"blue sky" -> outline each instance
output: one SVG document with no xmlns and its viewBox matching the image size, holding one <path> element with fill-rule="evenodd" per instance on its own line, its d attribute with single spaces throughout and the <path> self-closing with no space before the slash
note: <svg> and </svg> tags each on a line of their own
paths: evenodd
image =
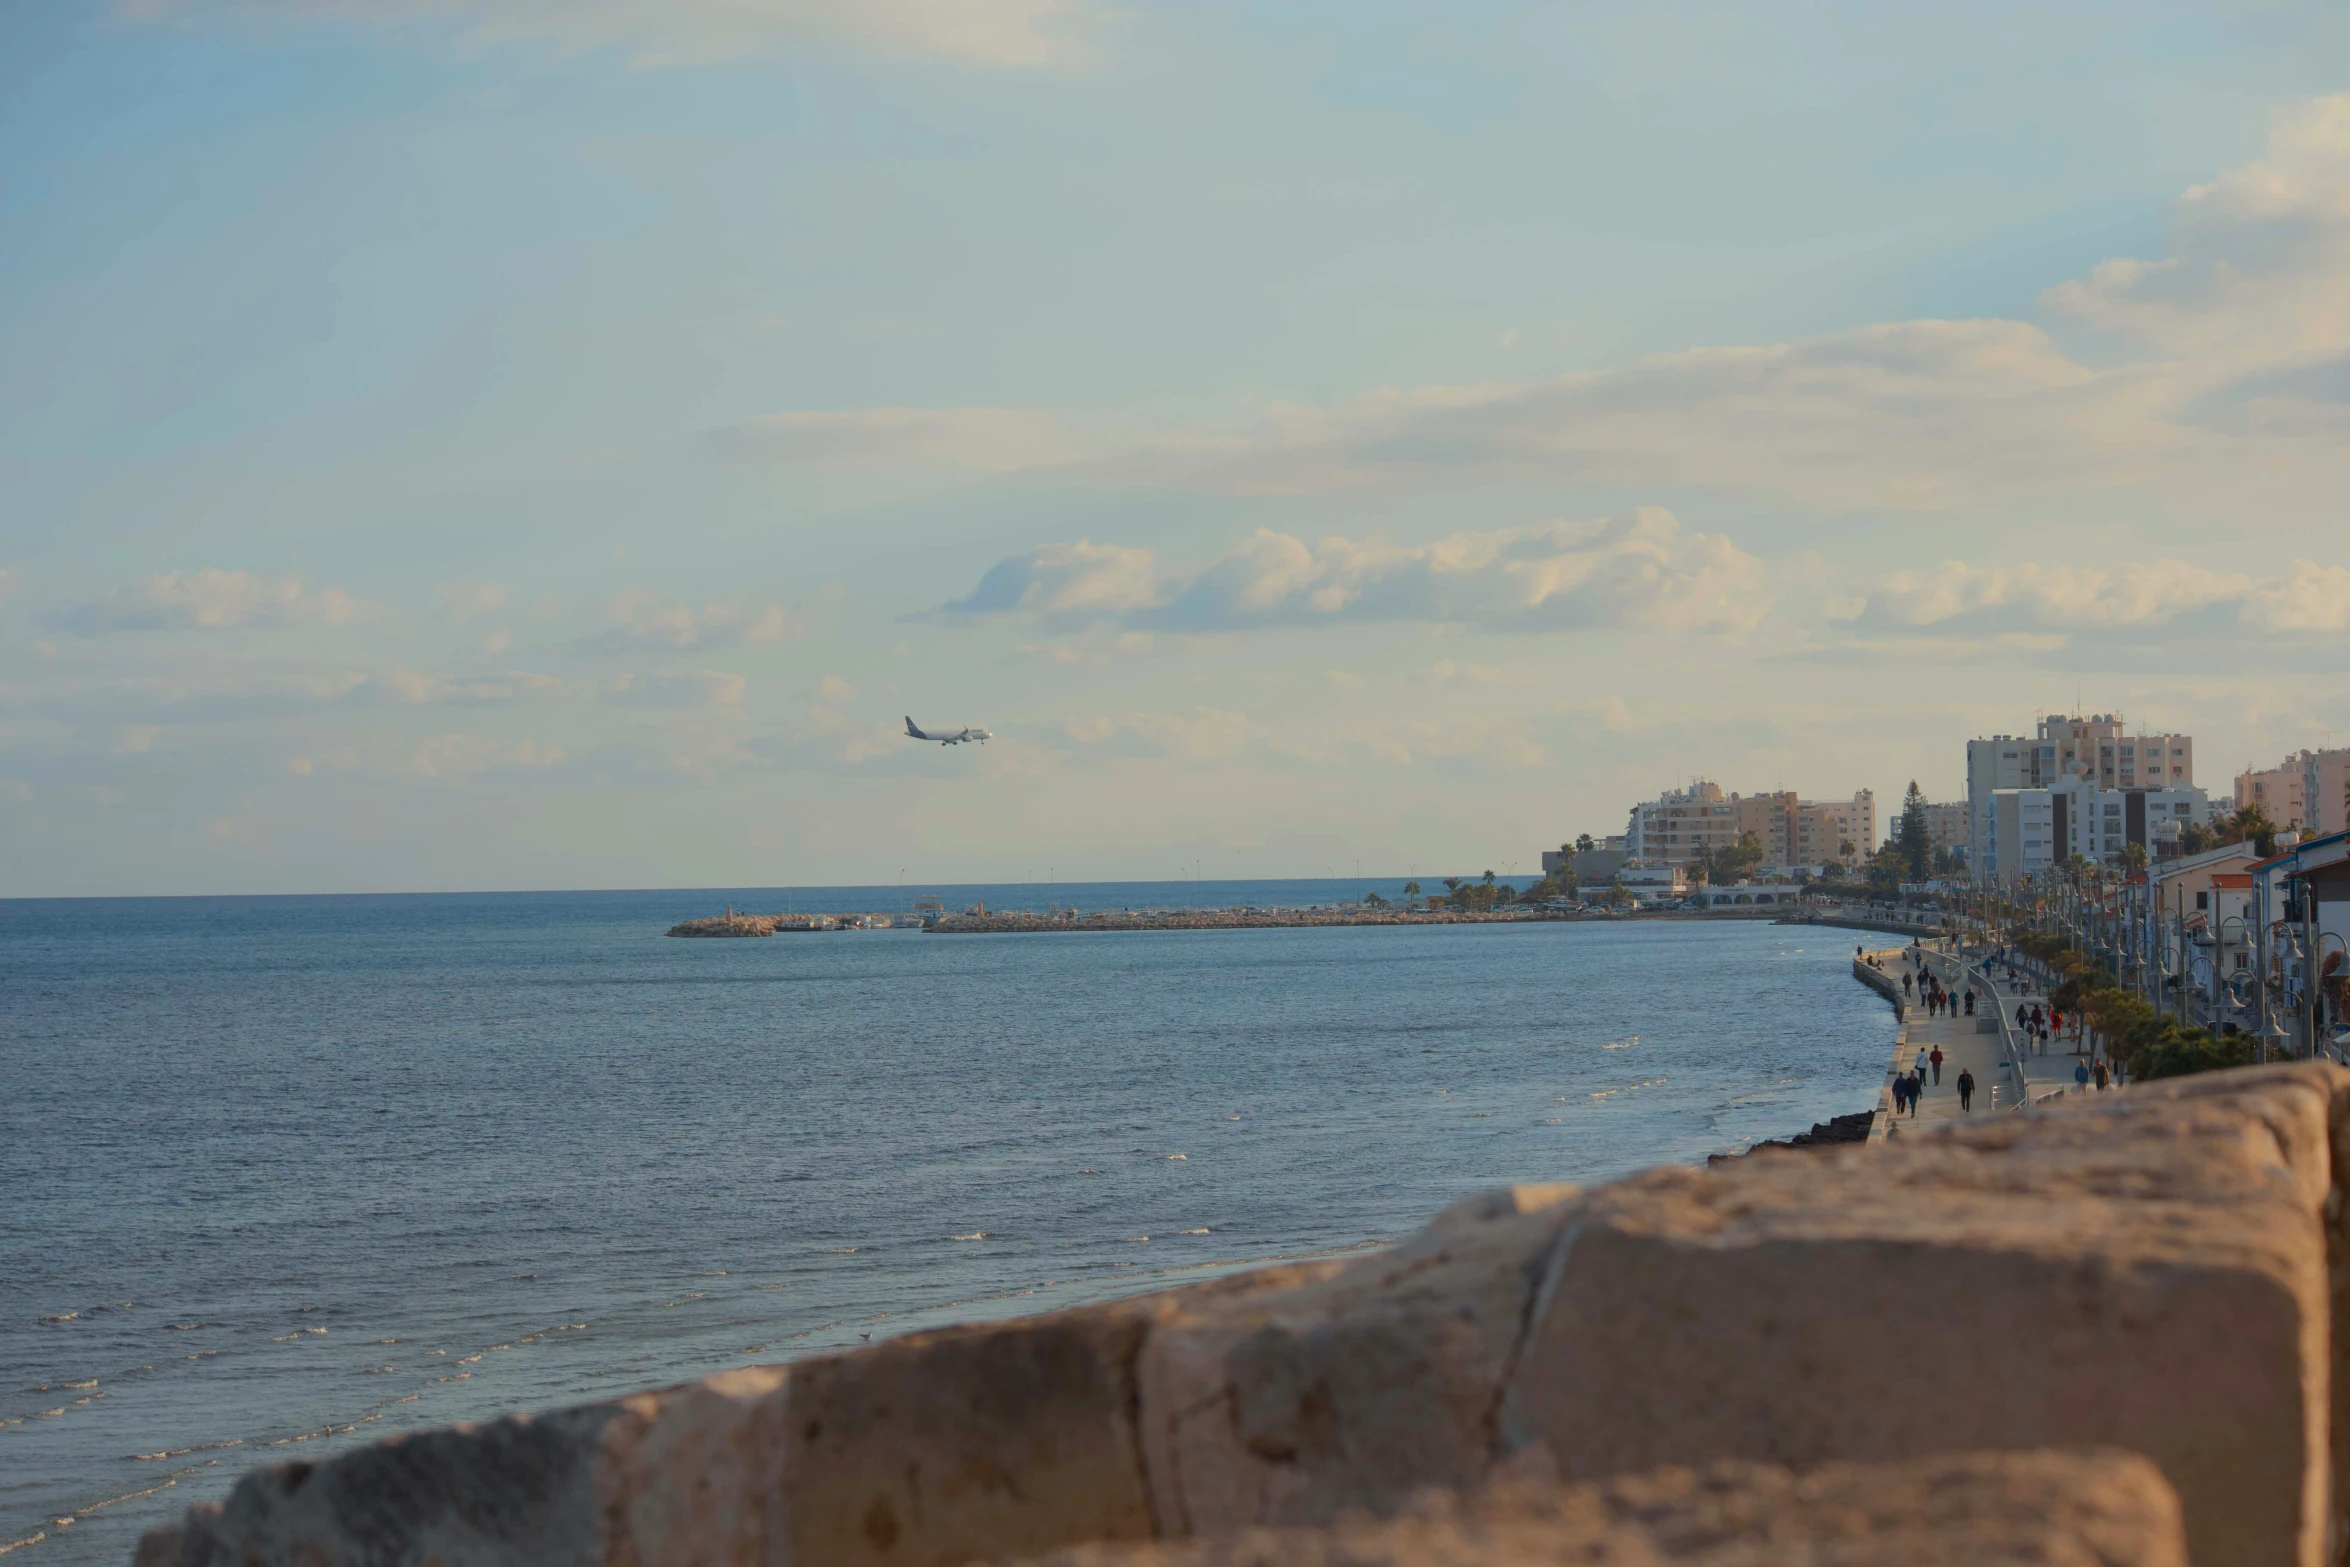
<svg viewBox="0 0 2350 1567">
<path fill-rule="evenodd" d="M 2350 12 L 2322 5 L 1160 5 L 1051 0 L 170 0 L 109 7 L 32 0 L 0 22 L 0 890 L 30 894 L 742 883 L 1165 875 L 1200 859 L 1271 875 L 1353 862 L 1432 874 L 1516 863 L 1694 772 L 1736 788 L 1955 790 L 1963 740 L 2074 702 L 2197 734 L 2205 785 L 2294 746 L 2350 741 L 2341 514 L 2350 426 Z M 931 751 L 893 737 L 902 715 L 997 729 L 985 753 Z"/>
</svg>

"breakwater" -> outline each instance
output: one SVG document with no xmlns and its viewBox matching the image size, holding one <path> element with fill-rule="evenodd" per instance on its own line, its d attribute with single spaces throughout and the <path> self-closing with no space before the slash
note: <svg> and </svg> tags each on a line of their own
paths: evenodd
<svg viewBox="0 0 2350 1567">
<path fill-rule="evenodd" d="M 1052 913 L 1006 912 L 946 915 L 929 928 L 938 934 L 997 934 L 1084 931 L 1213 930 L 1510 924 L 1575 918 L 1569 914 L 1532 910 L 1454 911 L 1411 911 L 1357 907 L 1294 909 L 1188 909 Z"/>
<path fill-rule="evenodd" d="M 1529 1507 L 1554 1530 L 1686 1515 L 1656 1560 L 1785 1562 L 1930 1560 L 2323 1565 L 2342 1526 L 2350 1431 L 2331 1395 L 2336 1345 L 2350 1341 L 2328 1279 L 2343 1263 L 2350 1073 L 2311 1065 L 2243 1070 L 2070 1099 L 2060 1107 L 1878 1142 L 1764 1154 L 1708 1169 L 1660 1168 L 1594 1188 L 1518 1185 L 1454 1206 L 1388 1253 L 1298 1264 L 1047 1316 L 933 1333 L 526 1418 L 417 1434 L 329 1460 L 255 1469 L 226 1500 L 145 1537 L 138 1567 L 447 1562 L 771 1563 L 781 1567 L 940 1567 L 1086 1546 L 1091 1563 L 1210 1560 L 1215 1538 L 1255 1525 L 1315 1533 L 1263 1539 L 1251 1562 L 1328 1560 L 1348 1514 L 1389 1514 L 1422 1485 L 1463 1493 L 1455 1509 Z M 1787 1539 L 1851 1537 L 1852 1497 L 1913 1495 L 1922 1474 L 1946 1478 L 1916 1513 L 1895 1508 L 1881 1551 L 1815 1557 Z M 1891 1463 L 1801 1487 L 1786 1470 Z M 1945 1554 L 1950 1540 L 2006 1542 Z"/>
</svg>

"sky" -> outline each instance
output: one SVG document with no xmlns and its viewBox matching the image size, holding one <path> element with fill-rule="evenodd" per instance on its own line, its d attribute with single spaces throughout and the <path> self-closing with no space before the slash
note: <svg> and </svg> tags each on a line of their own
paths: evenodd
<svg viewBox="0 0 2350 1567">
<path fill-rule="evenodd" d="M 1738 791 L 1958 795 L 1966 740 L 2078 708 L 2196 737 L 2199 784 L 2350 736 L 2350 8 L 2300 0 L 1455 4 L 1086 0 L 26 0 L 0 7 L 0 896 L 788 885 L 1510 871 L 1695 775 Z M 993 730 L 987 747 L 921 746 L 905 718 Z"/>
</svg>

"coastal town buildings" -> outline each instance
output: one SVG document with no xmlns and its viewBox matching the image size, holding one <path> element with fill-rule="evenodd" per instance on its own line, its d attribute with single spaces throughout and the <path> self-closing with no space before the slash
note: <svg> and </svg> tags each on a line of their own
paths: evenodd
<svg viewBox="0 0 2350 1567">
<path fill-rule="evenodd" d="M 2235 975 L 2247 973 L 2253 967 L 2257 918 L 2252 865 L 2260 856 L 2250 843 L 2236 843 L 2149 867 L 2147 906 L 2153 949 L 2159 956 L 2159 970 L 2166 975 L 2186 974 L 2191 987 L 2203 996 L 2207 1012 L 2219 1006 L 2223 990 Z"/>
<path fill-rule="evenodd" d="M 1833 860 L 1858 860 L 1876 845 L 1876 819 L 1873 792 L 1863 789 L 1846 801 L 1803 801 L 1794 790 L 1745 795 L 1727 793 L 1710 780 L 1698 779 L 1632 808 L 1624 837 L 1625 850 L 1633 863 L 1684 864 L 1732 848 L 1750 832 L 1762 847 L 1763 863 L 1775 865 L 1821 864 Z"/>
<path fill-rule="evenodd" d="M 1874 850 L 1879 832 L 1873 791 L 1862 788 L 1847 800 L 1811 801 L 1799 803 L 1797 839 L 1791 855 L 1783 863 L 1819 865 L 1834 861 L 1854 865 Z"/>
<path fill-rule="evenodd" d="M 1596 886 L 1612 880 L 1630 859 L 1625 836 L 1615 835 L 1594 842 L 1591 848 L 1578 850 L 1572 845 L 1564 845 L 1558 850 L 1543 851 L 1541 858 L 1542 873 L 1546 878 L 1570 871 L 1579 886 Z"/>
<path fill-rule="evenodd" d="M 2324 835 L 2350 831 L 2350 749 L 2337 748 L 2302 753 L 2302 779 L 2305 814 L 2304 827 L 2313 834 Z"/>
<path fill-rule="evenodd" d="M 1998 825 L 1994 796 L 2005 790 L 2049 790 L 2076 781 L 2115 792 L 2193 789 L 2193 739 L 2181 734 L 2128 734 L 2121 713 L 2088 715 L 2049 715 L 2038 720 L 2033 735 L 1996 735 L 1967 742 L 1967 804 L 1969 843 L 1985 845 L 1984 852 L 1971 856 L 1972 874 L 1980 881 L 2012 874 L 1996 868 L 2002 857 L 1988 847 Z M 2001 850 L 2008 859 L 2018 858 L 2025 846 L 2011 839 Z M 2028 818 L 2019 816 L 2015 825 L 2020 828 Z"/>
<path fill-rule="evenodd" d="M 2302 829 L 2316 836 L 2350 830 L 2350 747 L 2297 752 L 2270 769 L 2247 769 L 2234 779 L 2234 800 L 2239 807 L 2258 805 L 2277 826 Z"/>
<path fill-rule="evenodd" d="M 1926 822 L 1933 849 L 1938 852 L 1947 852 L 1964 858 L 1971 847 L 1973 839 L 1968 805 L 1964 800 L 1953 802 L 1929 802 L 1924 807 Z"/>
<path fill-rule="evenodd" d="M 2212 803 L 2201 788 L 2145 789 L 2103 788 L 2082 776 L 2049 787 L 1992 790 L 1988 809 L 1978 818 L 1985 823 L 1984 850 L 1975 867 L 1976 879 L 2006 882 L 2045 871 L 2077 855 L 2096 866 L 2125 864 L 2131 844 L 2142 847 L 2150 860 L 2177 857 L 2185 826 L 2209 823 Z"/>
<path fill-rule="evenodd" d="M 2248 769 L 2235 776 L 2233 795 L 2237 808 L 2257 806 L 2279 827 L 2298 830 L 2306 825 L 2304 763 L 2311 753 L 2306 751 L 2288 758 L 2273 769 Z"/>
</svg>

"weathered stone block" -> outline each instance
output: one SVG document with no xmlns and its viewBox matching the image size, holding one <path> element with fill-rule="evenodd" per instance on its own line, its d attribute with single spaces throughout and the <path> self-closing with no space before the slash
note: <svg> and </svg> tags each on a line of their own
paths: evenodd
<svg viewBox="0 0 2350 1567">
<path fill-rule="evenodd" d="M 1462 1203 L 1390 1253 L 1364 1259 L 1318 1281 L 1184 1301 L 1155 1324 L 1141 1360 L 1142 1432 L 1158 1525 L 1165 1534 L 1226 1530 L 1257 1523 L 1320 1522 L 1349 1507 L 1388 1507 L 1417 1485 L 1470 1485 L 1488 1473 L 1495 1452 L 1493 1420 L 1497 1398 L 1575 1187 L 1517 1187 Z"/>
<path fill-rule="evenodd" d="M 1135 1360 L 1155 1304 L 1148 1301 L 909 1337 L 850 1355 L 802 1364 L 793 1369 L 789 1466 L 789 1560 L 804 1567 L 957 1567 L 975 1559 L 1040 1551 L 1078 1539 L 1147 1537 L 1154 1524 L 1135 1433 Z"/>
<path fill-rule="evenodd" d="M 2092 1115 L 2016 1118 L 1882 1148 L 1695 1170 L 1656 1170 L 1588 1195 L 1564 1237 L 1503 1410 L 1504 1440 L 1545 1445 L 1571 1479 L 1732 1457 L 1790 1464 L 2089 1443 L 2128 1447 L 2155 1459 L 2180 1494 L 2197 1562 L 2320 1562 L 2324 1530 L 2329 1343 L 2322 1189 L 2310 1181 L 2307 1149 L 2324 1146 L 2324 1114 L 2305 1091 L 2287 1089 L 2251 1111 L 2231 1102 L 2159 1102 Z"/>
<path fill-rule="evenodd" d="M 1899 1464 L 1841 1464 L 1799 1474 L 1771 1466 L 1733 1463 L 1658 1471 L 1569 1486 L 1507 1485 L 1473 1496 L 1426 1494 L 1399 1516 L 1379 1521 L 1358 1515 L 1324 1528 L 1260 1529 L 1210 1539 L 1076 1547 L 1046 1559 L 1045 1567 L 1492 1567 L 1496 1564 L 1572 1563 L 1582 1567 L 2060 1567 L 2184 1567 L 2186 1559 L 2178 1500 L 2153 1464 L 2124 1452 L 2039 1452 L 1937 1456 Z"/>
<path fill-rule="evenodd" d="M 388 1439 L 317 1464 L 292 1463 L 251 1471 L 221 1506 L 192 1509 L 180 1526 L 150 1531 L 138 1547 L 137 1567 L 334 1567 L 364 1563 L 371 1567 L 561 1567 L 604 1558 L 594 1464 L 609 1425 L 628 1418 L 616 1404 L 598 1404 L 538 1418 L 517 1417 L 477 1426 L 461 1425 Z"/>
</svg>

